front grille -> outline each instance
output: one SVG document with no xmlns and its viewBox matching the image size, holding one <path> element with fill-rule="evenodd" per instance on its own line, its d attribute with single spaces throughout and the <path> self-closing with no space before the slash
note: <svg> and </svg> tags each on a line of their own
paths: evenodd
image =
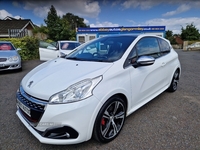
<svg viewBox="0 0 200 150">
<path fill-rule="evenodd" d="M 0 69 L 7 69 L 11 66 L 3 66 L 5 67 L 0 67 Z"/>
<path fill-rule="evenodd" d="M 20 93 L 19 94 L 20 98 L 29 108 L 40 111 L 44 111 L 44 107 L 46 106 L 39 104 L 38 104 L 27 99 Z"/>
<path fill-rule="evenodd" d="M 3 62 L 7 61 L 7 58 L 0 58 L 0 62 Z"/>
<path fill-rule="evenodd" d="M 35 98 L 31 97 L 30 95 L 26 94 L 22 87 L 19 88 L 21 89 L 17 92 L 16 97 L 17 95 L 17 100 L 21 102 L 23 104 L 30 109 L 30 116 L 28 115 L 19 107 L 21 114 L 31 123 L 35 125 L 36 124 L 39 122 L 45 110 L 45 106 L 47 105 L 47 102 L 44 102 Z"/>
</svg>

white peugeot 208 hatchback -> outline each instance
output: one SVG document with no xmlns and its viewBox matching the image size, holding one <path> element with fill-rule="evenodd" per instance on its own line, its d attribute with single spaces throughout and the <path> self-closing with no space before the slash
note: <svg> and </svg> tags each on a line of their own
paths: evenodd
<svg viewBox="0 0 200 150">
<path fill-rule="evenodd" d="M 50 144 L 73 144 L 83 142 L 93 138 L 100 142 L 104 143 L 109 142 L 118 136 L 124 124 L 126 117 L 145 104 L 163 92 L 168 91 L 172 92 L 176 91 L 181 72 L 181 68 L 177 53 L 175 51 L 167 40 L 161 37 L 153 35 L 120 35 L 105 36 L 101 38 L 95 39 L 80 46 L 74 51 L 64 58 L 57 58 L 41 64 L 28 73 L 22 80 L 19 88 L 16 94 L 17 100 L 17 111 L 16 113 L 19 118 L 28 129 L 40 142 Z"/>
</svg>

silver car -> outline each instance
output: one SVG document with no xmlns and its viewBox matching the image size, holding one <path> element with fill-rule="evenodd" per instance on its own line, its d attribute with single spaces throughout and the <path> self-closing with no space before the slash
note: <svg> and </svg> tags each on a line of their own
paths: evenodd
<svg viewBox="0 0 200 150">
<path fill-rule="evenodd" d="M 16 49 L 11 42 L 5 41 L 0 41 L 0 71 L 9 70 L 13 70 L 15 69 L 22 70 L 21 59 L 20 54 L 19 56 L 18 50 L 21 50 L 19 49 L 20 48 Z"/>
</svg>

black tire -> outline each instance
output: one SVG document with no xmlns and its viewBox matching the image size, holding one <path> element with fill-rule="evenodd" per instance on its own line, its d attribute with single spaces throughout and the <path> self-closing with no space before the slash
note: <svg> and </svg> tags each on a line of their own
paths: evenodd
<svg viewBox="0 0 200 150">
<path fill-rule="evenodd" d="M 98 114 L 94 125 L 93 134 L 93 138 L 100 142 L 105 143 L 109 142 L 116 138 L 120 132 L 124 124 L 126 116 L 126 104 L 123 99 L 118 96 L 113 96 L 103 105 Z"/>
<path fill-rule="evenodd" d="M 170 85 L 168 89 L 166 90 L 169 92 L 175 92 L 177 89 L 178 84 L 179 80 L 179 70 L 176 70 L 174 74 Z"/>
</svg>

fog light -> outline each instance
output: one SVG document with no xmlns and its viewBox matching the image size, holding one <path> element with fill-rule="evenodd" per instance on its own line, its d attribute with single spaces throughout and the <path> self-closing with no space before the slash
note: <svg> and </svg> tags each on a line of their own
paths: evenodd
<svg viewBox="0 0 200 150">
<path fill-rule="evenodd" d="M 67 126 L 62 126 L 64 127 L 49 128 L 41 135 L 47 138 L 56 139 L 74 139 L 78 137 L 78 132 L 76 131 L 72 128 Z"/>
</svg>

